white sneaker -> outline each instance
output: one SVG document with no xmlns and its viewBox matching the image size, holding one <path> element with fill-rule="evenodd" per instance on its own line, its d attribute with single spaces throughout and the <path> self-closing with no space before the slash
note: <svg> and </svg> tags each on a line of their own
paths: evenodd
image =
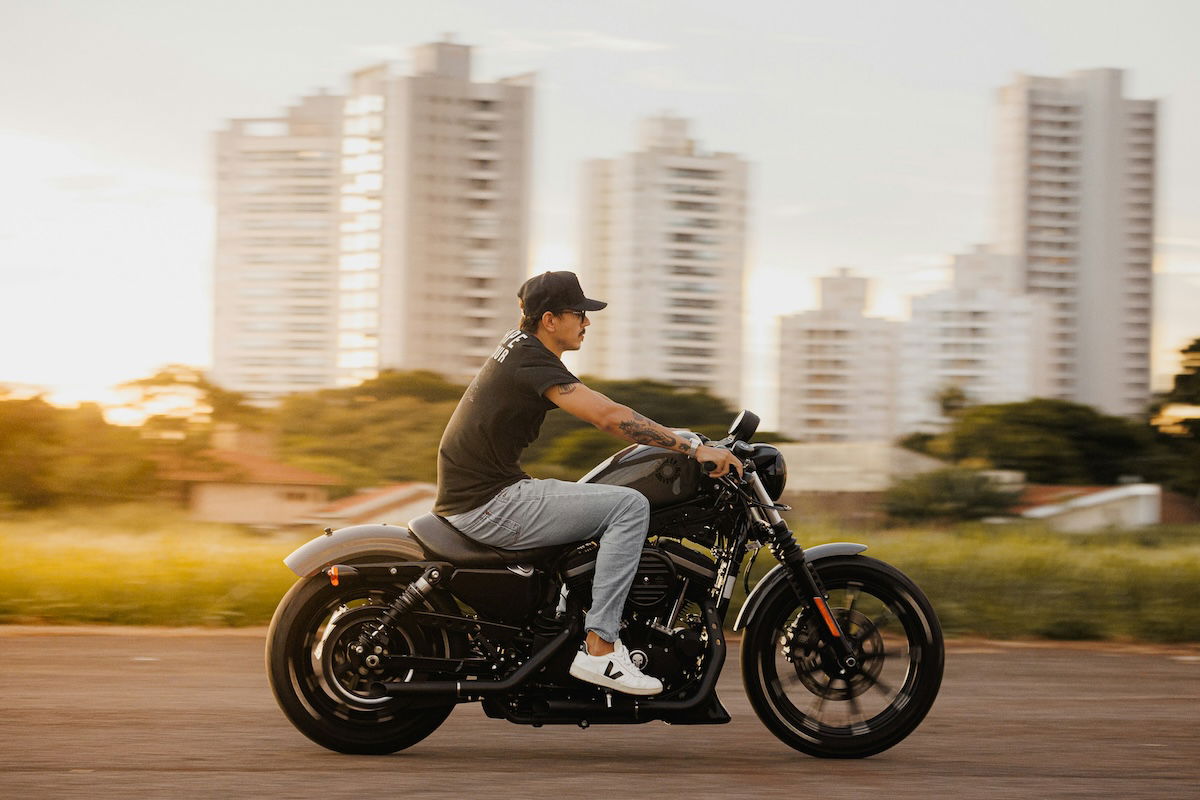
<svg viewBox="0 0 1200 800">
<path fill-rule="evenodd" d="M 581 680 L 628 694 L 645 696 L 659 694 L 664 688 L 659 679 L 643 674 L 632 662 L 627 649 L 618 639 L 613 653 L 602 656 L 593 656 L 588 653 L 585 646 L 577 654 L 569 670 L 571 676 Z"/>
</svg>

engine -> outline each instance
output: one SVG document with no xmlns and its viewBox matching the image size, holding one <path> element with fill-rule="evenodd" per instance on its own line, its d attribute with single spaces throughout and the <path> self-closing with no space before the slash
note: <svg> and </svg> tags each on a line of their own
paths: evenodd
<svg viewBox="0 0 1200 800">
<path fill-rule="evenodd" d="M 688 619 L 681 613 L 690 601 L 697 604 L 706 600 L 716 578 L 716 565 L 709 557 L 676 541 L 662 539 L 644 548 L 624 610 L 621 637 L 636 665 L 645 672 L 661 679 L 668 688 L 679 685 L 697 665 L 697 660 L 705 648 L 701 627 L 696 619 Z M 598 547 L 596 543 L 590 542 L 575 550 L 564 563 L 562 572 L 571 604 L 581 608 L 589 607 Z"/>
</svg>

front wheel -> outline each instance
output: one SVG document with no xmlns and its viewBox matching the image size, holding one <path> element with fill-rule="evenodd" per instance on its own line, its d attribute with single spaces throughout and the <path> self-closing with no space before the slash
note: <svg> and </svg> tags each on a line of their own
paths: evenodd
<svg viewBox="0 0 1200 800">
<path fill-rule="evenodd" d="M 297 582 L 278 605 L 268 632 L 266 659 L 270 683 L 280 707 L 295 727 L 319 745 L 339 752 L 359 754 L 385 754 L 404 749 L 424 739 L 446 719 L 455 704 L 415 707 L 409 701 L 376 695 L 370 686 L 377 681 L 421 680 L 422 676 L 413 673 L 395 674 L 384 666 L 387 655 L 450 656 L 454 643 L 445 631 L 421 627 L 408 618 L 401 618 L 384 636 L 373 639 L 371 649 L 379 657 L 368 663 L 359 655 L 358 647 L 363 635 L 377 628 L 381 618 L 403 587 L 383 589 L 363 586 L 332 586 L 323 573 Z"/>
<path fill-rule="evenodd" d="M 943 638 L 937 617 L 924 594 L 901 571 L 865 555 L 822 559 L 814 564 L 829 597 L 829 605 L 856 656 L 857 666 L 843 673 L 838 666 L 822 625 L 809 605 L 800 601 L 790 583 L 782 580 L 772 590 L 748 626 L 741 650 L 743 679 L 751 704 L 764 724 L 784 743 L 809 755 L 832 758 L 868 757 L 894 746 L 915 729 L 931 708 L 940 687 L 944 662 Z"/>
</svg>

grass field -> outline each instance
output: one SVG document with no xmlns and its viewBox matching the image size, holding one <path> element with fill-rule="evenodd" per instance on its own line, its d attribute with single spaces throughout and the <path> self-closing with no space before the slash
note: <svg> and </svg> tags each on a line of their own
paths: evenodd
<svg viewBox="0 0 1200 800">
<path fill-rule="evenodd" d="M 966 526 L 950 530 L 846 532 L 826 526 L 799 526 L 796 533 L 803 546 L 846 539 L 870 545 L 867 554 L 900 567 L 928 593 L 948 634 L 1004 638 L 1111 639 L 1171 642 L 1200 641 L 1200 526 L 1082 535 L 1055 534 L 1036 527 L 998 528 Z M 145 506 L 125 506 L 95 510 L 78 509 L 0 518 L 0 552 L 4 563 L 0 589 L 0 622 L 90 623 L 223 626 L 263 625 L 295 577 L 280 559 L 316 532 L 264 535 L 231 526 L 191 522 L 175 511 Z M 765 551 L 753 569 L 756 578 L 772 565 Z M 742 580 L 734 600 L 740 602 Z"/>
<path fill-rule="evenodd" d="M 260 625 L 268 621 L 280 597 L 296 579 L 280 560 L 312 533 L 292 536 L 255 534 L 234 526 L 193 522 L 174 510 L 135 505 L 94 510 L 80 509 L 26 515 L 0 520 L 0 548 L 6 572 L 0 583 L 0 622 L 98 623 L 181 626 L 227 626 Z"/>
</svg>

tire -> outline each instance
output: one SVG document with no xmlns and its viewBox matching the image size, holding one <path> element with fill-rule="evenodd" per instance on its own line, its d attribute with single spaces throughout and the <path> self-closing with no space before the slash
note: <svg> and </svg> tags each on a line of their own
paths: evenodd
<svg viewBox="0 0 1200 800">
<path fill-rule="evenodd" d="M 863 556 L 844 556 L 818 560 L 814 565 L 829 596 L 829 605 L 847 639 L 854 643 L 860 667 L 847 677 L 837 675 L 825 647 L 823 628 L 813 618 L 813 611 L 799 601 L 789 581 L 781 581 L 771 589 L 755 617 L 749 621 L 741 652 L 744 685 L 754 710 L 769 730 L 784 743 L 808 755 L 829 758 L 860 758 L 877 754 L 899 743 L 917 727 L 933 705 L 940 686 L 944 664 L 944 644 L 939 622 L 928 600 L 910 579 L 888 564 Z"/>
<path fill-rule="evenodd" d="M 373 696 L 369 684 L 381 680 L 421 680 L 420 674 L 392 675 L 381 669 L 362 676 L 347 660 L 346 646 L 367 626 L 378 619 L 403 588 L 356 585 L 332 586 L 324 573 L 297 581 L 282 599 L 273 616 L 267 636 L 266 662 L 270 685 L 283 712 L 299 731 L 321 746 L 343 753 L 380 755 L 399 751 L 418 743 L 437 729 L 453 710 L 454 703 L 432 707 L 426 704 L 411 709 L 411 700 Z M 383 645 L 387 653 L 449 658 L 458 648 L 452 635 L 441 629 L 424 628 L 402 617 L 393 627 L 394 632 Z M 425 603 L 429 609 L 449 613 L 458 613 L 432 596 Z"/>
</svg>

